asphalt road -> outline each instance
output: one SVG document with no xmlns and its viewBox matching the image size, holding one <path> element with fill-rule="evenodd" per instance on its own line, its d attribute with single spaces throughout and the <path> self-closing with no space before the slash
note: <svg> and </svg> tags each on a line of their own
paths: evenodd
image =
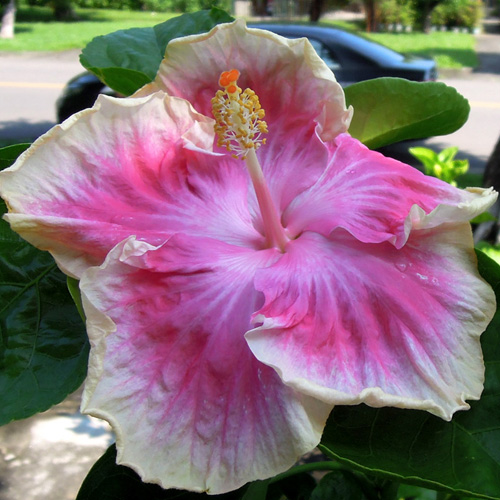
<svg viewBox="0 0 500 500">
<path fill-rule="evenodd" d="M 73 76 L 84 70 L 78 60 L 79 50 L 59 53 L 12 53 L 0 52 L 0 141 L 11 140 L 21 141 L 32 140 L 48 130 L 56 123 L 55 108 L 55 103 L 65 83 Z"/>
<path fill-rule="evenodd" d="M 17 54 L 0 52 L 0 141 L 30 141 L 46 131 L 55 124 L 55 103 L 65 82 L 83 70 L 78 59 L 79 51 L 70 51 L 61 53 L 27 53 Z M 450 136 L 433 138 L 422 144 L 439 150 L 451 145 L 460 146 L 460 157 L 469 159 L 472 171 L 481 172 L 500 134 L 500 35 L 483 35 L 480 39 L 485 48 L 482 54 L 490 58 L 482 70 L 471 73 L 465 72 L 442 77 L 444 82 L 453 86 L 471 102 L 471 112 L 469 120 L 463 128 Z M 410 157 L 406 154 L 408 143 L 396 148 L 401 159 L 410 161 Z"/>
</svg>

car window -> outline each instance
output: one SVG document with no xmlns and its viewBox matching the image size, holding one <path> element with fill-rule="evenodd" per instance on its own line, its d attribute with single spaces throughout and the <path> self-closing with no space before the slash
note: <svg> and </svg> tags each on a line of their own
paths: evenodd
<svg viewBox="0 0 500 500">
<path fill-rule="evenodd" d="M 347 67 L 360 67 L 373 66 L 377 64 L 375 62 L 364 55 L 364 54 L 356 52 L 345 47 L 331 47 L 335 50 L 341 55 L 342 66 Z"/>
<path fill-rule="evenodd" d="M 308 38 L 311 44 L 321 58 L 327 65 L 331 70 L 339 69 L 341 66 L 337 59 L 333 55 L 329 48 L 322 43 L 318 40 L 312 38 Z"/>
</svg>

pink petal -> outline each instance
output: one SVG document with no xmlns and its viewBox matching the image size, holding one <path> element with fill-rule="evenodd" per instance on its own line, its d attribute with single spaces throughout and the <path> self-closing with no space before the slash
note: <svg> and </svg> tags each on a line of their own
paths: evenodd
<svg viewBox="0 0 500 500">
<path fill-rule="evenodd" d="M 407 244 L 399 250 L 389 243 L 373 244 L 361 243 L 343 230 L 334 231 L 329 239 L 315 233 L 306 232 L 289 244 L 286 254 L 273 266 L 257 271 L 256 286 L 266 297 L 265 303 L 253 320 L 264 324 L 246 334 L 250 348 L 259 360 L 275 368 L 285 383 L 297 390 L 331 404 L 357 404 L 363 402 L 375 407 L 386 406 L 425 409 L 449 421 L 454 411 L 469 408 L 464 399 L 478 399 L 482 391 L 484 372 L 479 337 L 493 316 L 496 306 L 493 291 L 480 277 L 477 271 L 470 228 L 466 223 L 441 225 L 438 229 L 411 231 Z"/>
<path fill-rule="evenodd" d="M 330 153 L 324 172 L 312 186 L 295 198 L 283 215 L 283 222 L 292 238 L 305 231 L 314 231 L 327 236 L 336 228 L 344 228 L 360 241 L 371 243 L 390 241 L 399 247 L 405 243 L 410 229 L 419 219 L 435 210 L 440 204 L 439 213 L 433 213 L 432 223 L 428 218 L 426 224 L 433 227 L 446 222 L 467 221 L 486 210 L 495 201 L 497 194 L 491 190 L 473 189 L 469 191 L 460 190 L 435 178 L 426 176 L 414 168 L 370 150 L 345 133 L 336 138 L 333 144 L 326 145 Z M 414 204 L 421 208 L 415 207 L 409 216 Z"/>
<path fill-rule="evenodd" d="M 108 251 L 125 238 L 134 235 L 153 244 L 163 243 L 168 236 L 178 230 L 214 236 L 248 245 L 260 245 L 263 238 L 253 227 L 247 204 L 248 177 L 243 167 L 234 160 L 210 154 L 213 142 L 213 120 L 196 113 L 186 101 L 159 93 L 140 99 L 122 99 L 102 98 L 92 110 L 83 112 L 45 135 L 12 167 L 0 173 L 0 193 L 7 201 L 10 211 L 7 218 L 15 230 L 37 247 L 51 251 L 63 270 L 69 274 L 80 276 L 87 266 L 102 263 Z"/>
<path fill-rule="evenodd" d="M 280 131 L 279 134 L 313 130 L 317 123 L 323 140 L 328 140 L 347 130 L 353 110 L 346 110 L 344 94 L 332 73 L 306 39 L 291 40 L 267 31 L 247 28 L 244 21 L 240 19 L 232 23 L 218 25 L 210 33 L 176 39 L 168 44 L 164 58 L 154 84 L 168 93 L 190 100 L 199 112 L 211 117 L 211 101 L 219 87 L 218 82 L 221 72 L 235 68 L 241 72 L 239 84 L 242 88 L 248 87 L 256 92 L 266 113 L 266 118 L 271 130 Z"/>
<path fill-rule="evenodd" d="M 281 209 L 285 208 L 293 197 L 312 184 L 320 175 L 327 159 L 327 151 L 313 143 L 320 142 L 316 133 L 324 140 L 330 140 L 338 134 L 346 131 L 352 114 L 352 109 L 347 110 L 343 91 L 330 70 L 319 57 L 306 39 L 290 40 L 267 31 L 247 28 L 243 20 L 238 20 L 233 23 L 217 25 L 210 33 L 177 39 L 169 43 L 154 85 L 146 88 L 140 93 L 146 93 L 155 88 L 161 88 L 171 95 L 175 95 L 189 100 L 198 111 L 208 116 L 212 116 L 211 100 L 219 88 L 219 74 L 234 67 L 242 73 L 237 83 L 243 88 L 249 87 L 256 92 L 266 113 L 265 119 L 268 124 L 267 144 L 257 152 L 267 180 Z"/>
<path fill-rule="evenodd" d="M 253 288 L 253 277 L 256 269 L 274 262 L 278 256 L 275 250 L 256 252 L 208 239 L 197 239 L 176 235 L 160 248 L 130 239 L 113 250 L 102 267 L 89 269 L 81 281 L 92 349 L 82 408 L 85 412 L 110 421 L 117 434 L 118 461 L 135 469 L 145 481 L 159 483 L 165 488 L 181 488 L 217 494 L 234 489 L 249 481 L 270 477 L 290 467 L 301 454 L 312 449 L 318 442 L 331 406 L 297 392 L 283 384 L 274 371 L 256 360 L 246 345 L 244 334 L 250 327 L 251 314 L 262 304 L 262 295 Z"/>
</svg>

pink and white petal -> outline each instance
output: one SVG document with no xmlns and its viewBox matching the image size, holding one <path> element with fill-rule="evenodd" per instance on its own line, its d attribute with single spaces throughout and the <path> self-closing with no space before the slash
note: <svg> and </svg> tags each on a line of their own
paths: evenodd
<svg viewBox="0 0 500 500">
<path fill-rule="evenodd" d="M 243 334 L 250 328 L 250 317 L 262 302 L 262 295 L 253 288 L 253 276 L 257 268 L 274 262 L 277 257 L 275 250 L 256 252 L 208 239 L 195 239 L 177 234 L 159 249 L 131 238 L 114 249 L 100 268 L 91 268 L 84 274 L 81 283 L 91 346 L 89 373 L 82 404 L 83 412 L 108 420 L 117 434 L 118 462 L 136 470 L 144 481 L 157 483 L 166 488 L 178 488 L 217 494 L 235 489 L 249 481 L 270 477 L 289 468 L 300 455 L 314 448 L 319 440 L 331 406 L 294 390 L 283 384 L 274 370 L 256 360 L 248 348 Z"/>
<path fill-rule="evenodd" d="M 93 108 L 79 113 L 41 137 L 12 167 L 0 173 L 0 193 L 7 203 L 10 213 L 6 217 L 14 229 L 36 246 L 51 251 L 63 270 L 78 277 L 87 266 L 102 263 L 106 254 L 117 243 L 132 234 L 146 235 L 152 243 L 164 241 L 166 231 L 159 218 L 185 168 L 183 164 L 193 149 L 211 149 L 213 138 L 213 128 L 211 120 L 195 112 L 185 100 L 168 97 L 162 92 L 143 99 L 118 99 L 102 96 Z M 183 137 L 194 127 L 197 143 L 192 143 Z"/>
<path fill-rule="evenodd" d="M 329 160 L 329 150 L 323 141 L 314 132 L 310 136 L 300 133 L 286 138 L 286 142 L 280 141 L 269 141 L 256 152 L 263 170 L 264 175 L 270 191 L 279 211 L 283 213 L 294 199 L 315 184 L 320 179 Z"/>
<path fill-rule="evenodd" d="M 220 88 L 218 83 L 221 72 L 236 67 L 241 73 L 238 83 L 243 88 L 248 87 L 256 92 L 265 111 L 269 132 L 266 136 L 266 145 L 257 152 L 268 184 L 279 209 L 283 211 L 293 198 L 316 181 L 320 177 L 328 158 L 328 152 L 322 143 L 347 130 L 353 109 L 346 109 L 344 93 L 334 76 L 306 39 L 289 40 L 268 31 L 247 28 L 243 20 L 238 20 L 233 23 L 219 25 L 207 34 L 190 36 L 174 40 L 168 45 L 155 82 L 155 87 L 189 100 L 197 110 L 208 116 L 213 116 L 211 100 Z"/>
<path fill-rule="evenodd" d="M 305 233 L 288 245 L 287 251 L 276 264 L 257 273 L 256 286 L 266 297 L 265 304 L 254 318 L 254 322 L 263 324 L 246 334 L 249 346 L 259 360 L 274 368 L 286 384 L 299 391 L 331 404 L 357 404 L 363 402 L 373 407 L 391 406 L 426 410 L 448 421 L 455 411 L 468 408 L 467 399 L 479 399 L 483 387 L 484 369 L 479 338 L 493 316 L 496 307 L 494 293 L 478 274 L 469 224 L 461 223 L 412 232 L 406 245 L 398 250 L 388 242 L 377 244 L 363 244 L 343 230 L 338 230 L 328 239 L 316 233 Z"/>
<path fill-rule="evenodd" d="M 302 192 L 290 205 L 283 215 L 283 223 L 293 238 L 304 231 L 314 231 L 327 236 L 337 228 L 345 229 L 362 242 L 371 243 L 390 241 L 400 248 L 406 241 L 411 227 L 434 227 L 442 223 L 467 221 L 486 210 L 495 202 L 497 195 L 495 191 L 475 188 L 468 191 L 460 190 L 438 179 L 424 175 L 414 168 L 370 150 L 347 134 L 342 134 L 335 139 L 334 144 L 325 145 L 331 152 L 322 176 L 309 189 Z M 432 212 L 432 217 L 424 217 Z"/>
<path fill-rule="evenodd" d="M 244 212 L 249 182 L 243 168 L 237 169 L 224 158 L 210 152 L 213 144 L 213 121 L 197 113 L 188 102 L 160 92 L 145 98 L 127 99 L 100 98 L 93 109 L 84 111 L 53 129 L 39 140 L 10 168 L 0 173 L 0 193 L 7 202 L 10 212 L 6 217 L 16 231 L 37 247 L 50 251 L 66 273 L 78 276 L 89 266 L 101 264 L 109 250 L 125 238 L 134 235 L 153 244 L 163 243 L 170 234 L 178 230 L 210 233 L 210 228 L 215 232 L 224 233 L 233 239 L 254 240 L 258 235 L 252 227 L 250 214 Z M 200 216 L 208 212 L 211 216 L 204 218 Z"/>
<path fill-rule="evenodd" d="M 348 129 L 353 109 L 346 109 L 344 93 L 333 74 L 306 39 L 287 39 L 268 31 L 248 28 L 242 19 L 231 23 L 218 25 L 207 34 L 189 36 L 173 40 L 168 45 L 155 82 L 157 86 L 169 93 L 189 100 L 198 111 L 208 116 L 212 115 L 211 101 L 219 87 L 218 80 L 222 72 L 234 68 L 240 71 L 239 85 L 243 88 L 248 87 L 256 92 L 265 111 L 270 130 L 269 142 L 273 140 L 273 134 L 284 141 L 287 134 L 295 134 L 313 130 L 317 124 L 319 134 L 323 140 L 329 140 Z"/>
</svg>

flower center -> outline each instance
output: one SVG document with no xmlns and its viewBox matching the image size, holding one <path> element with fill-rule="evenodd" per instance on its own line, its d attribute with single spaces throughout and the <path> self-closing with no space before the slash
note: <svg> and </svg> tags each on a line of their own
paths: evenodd
<svg viewBox="0 0 500 500">
<path fill-rule="evenodd" d="M 221 74 L 219 83 L 225 90 L 218 90 L 212 101 L 212 108 L 216 122 L 214 129 L 218 139 L 217 143 L 219 147 L 224 147 L 236 158 L 241 157 L 245 162 L 253 184 L 261 213 L 264 227 L 264 233 L 269 247 L 275 247 L 284 252 L 286 244 L 289 240 L 281 223 L 280 217 L 272 198 L 255 151 L 265 143 L 265 138 L 261 138 L 263 133 L 267 133 L 267 124 L 263 120 L 265 113 L 255 92 L 248 88 L 243 91 L 237 84 L 237 80 L 240 74 L 238 70 L 232 69 Z"/>
<path fill-rule="evenodd" d="M 222 73 L 218 82 L 225 90 L 218 90 L 212 101 L 213 113 L 216 120 L 215 131 L 218 137 L 218 146 L 224 147 L 236 157 L 241 156 L 243 159 L 251 148 L 255 150 L 265 143 L 265 139 L 261 139 L 262 134 L 267 133 L 267 124 L 263 120 L 265 113 L 260 104 L 258 97 L 255 92 L 248 88 L 243 91 L 236 85 L 240 72 L 234 69 Z"/>
</svg>

